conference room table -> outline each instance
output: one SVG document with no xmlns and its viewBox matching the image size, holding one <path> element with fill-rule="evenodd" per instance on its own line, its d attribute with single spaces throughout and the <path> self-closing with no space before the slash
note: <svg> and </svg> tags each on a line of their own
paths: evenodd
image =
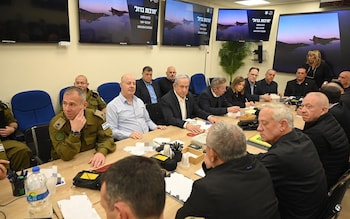
<svg viewBox="0 0 350 219">
<path fill-rule="evenodd" d="M 60 159 L 56 160 L 40 165 L 41 168 L 50 168 L 54 165 L 58 167 L 58 172 L 65 180 L 65 184 L 61 186 L 56 187 L 56 192 L 51 198 L 54 210 L 53 218 L 63 218 L 62 214 L 56 202 L 63 199 L 68 199 L 71 195 L 86 194 L 101 218 L 106 218 L 105 212 L 100 204 L 100 196 L 99 191 L 83 188 L 75 187 L 73 184 L 73 178 L 80 170 L 93 170 L 88 163 L 89 159 L 94 155 L 94 149 L 77 154 L 72 161 L 64 161 Z M 144 134 L 142 139 L 132 139 L 130 138 L 116 142 L 117 147 L 115 152 L 106 156 L 106 164 L 113 163 L 131 154 L 123 149 L 128 146 L 135 146 L 137 142 L 152 143 L 154 138 L 170 138 L 170 141 L 180 140 L 180 141 L 184 142 L 184 147 L 187 147 L 191 142 L 192 137 L 187 135 L 189 132 L 188 130 L 172 126 L 168 126 L 165 130 L 155 130 L 148 133 Z M 12 219 L 23 218 L 29 218 L 27 209 L 28 205 L 25 196 L 16 197 L 12 195 L 11 183 L 6 179 L 0 181 L 0 211 L 2 211 L 6 214 L 6 218 Z M 164 218 L 174 218 L 178 209 L 184 204 L 171 196 L 167 194 L 164 212 Z M 189 178 L 195 180 L 201 177 L 194 173 L 201 168 L 202 161 L 198 163 L 190 165 L 190 168 L 184 170 L 179 164 L 177 167 L 176 172 L 180 173 Z M 266 152 L 266 150 L 247 144 L 247 151 L 253 154 Z M 219 116 L 220 120 L 236 124 L 239 119 L 225 116 Z M 301 118 L 296 116 L 295 119 L 295 127 L 302 128 L 304 123 Z M 256 134 L 258 131 L 245 131 L 247 139 Z M 149 157 L 157 153 L 156 151 L 152 151 L 143 155 Z M 0 219 L 4 217 L 0 214 Z"/>
</svg>

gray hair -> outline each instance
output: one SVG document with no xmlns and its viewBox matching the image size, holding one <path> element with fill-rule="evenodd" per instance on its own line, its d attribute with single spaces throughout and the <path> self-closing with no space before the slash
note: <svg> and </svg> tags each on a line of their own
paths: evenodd
<svg viewBox="0 0 350 219">
<path fill-rule="evenodd" d="M 189 80 L 189 83 L 191 81 L 189 76 L 185 74 L 179 74 L 181 75 L 177 75 L 175 78 L 175 79 L 174 83 L 177 84 L 180 79 L 184 79 L 185 78 Z"/>
<path fill-rule="evenodd" d="M 268 108 L 272 110 L 272 117 L 274 120 L 275 121 L 281 121 L 282 119 L 286 119 L 288 124 L 289 128 L 293 128 L 294 126 L 294 119 L 293 114 L 289 108 L 284 104 L 280 103 L 268 103 L 270 104 L 266 104 L 261 107 L 261 110 L 265 108 Z"/>
<path fill-rule="evenodd" d="M 225 162 L 242 157 L 246 155 L 246 137 L 243 131 L 239 126 L 232 124 L 224 122 L 220 122 L 212 125 L 207 136 L 206 143 L 209 147 L 215 150 L 221 160 Z"/>
<path fill-rule="evenodd" d="M 72 86 L 72 87 L 67 88 L 64 93 L 64 95 L 69 94 L 71 94 L 75 92 L 78 93 L 79 96 L 81 100 L 81 102 L 84 102 L 82 103 L 86 102 L 86 93 L 85 95 L 84 91 L 77 87 Z"/>
<path fill-rule="evenodd" d="M 224 78 L 216 78 L 212 79 L 210 86 L 211 88 L 215 88 L 222 84 L 225 84 L 226 83 L 226 79 Z"/>
</svg>

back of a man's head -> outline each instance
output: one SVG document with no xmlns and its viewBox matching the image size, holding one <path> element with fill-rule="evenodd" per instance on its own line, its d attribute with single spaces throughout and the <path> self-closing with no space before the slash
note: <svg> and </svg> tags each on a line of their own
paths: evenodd
<svg viewBox="0 0 350 219">
<path fill-rule="evenodd" d="M 338 103 L 340 101 L 341 95 L 341 91 L 339 87 L 333 86 L 327 86 L 327 84 L 321 87 L 320 91 L 326 95 L 328 99 L 330 104 Z"/>
<path fill-rule="evenodd" d="M 221 123 L 216 123 L 212 125 L 208 133 L 206 141 L 208 146 L 215 150 L 221 160 L 225 162 L 242 157 L 246 155 L 246 137 L 243 131 L 239 126 L 232 124 L 224 122 L 219 122 Z"/>
<path fill-rule="evenodd" d="M 158 164 L 149 158 L 141 156 L 129 156 L 113 164 L 104 175 L 103 182 L 105 183 L 106 191 L 105 199 L 106 199 L 108 207 L 111 211 L 114 207 L 114 204 L 118 202 L 123 202 L 128 204 L 136 218 L 140 219 L 153 218 L 159 218 L 162 216 L 165 203 L 165 183 L 163 174 Z"/>
</svg>

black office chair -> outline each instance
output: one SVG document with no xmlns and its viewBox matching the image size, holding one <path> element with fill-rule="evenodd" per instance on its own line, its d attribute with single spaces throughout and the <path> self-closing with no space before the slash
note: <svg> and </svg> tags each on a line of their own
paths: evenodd
<svg viewBox="0 0 350 219">
<path fill-rule="evenodd" d="M 146 107 L 147 110 L 151 119 L 155 124 L 160 125 L 165 125 L 165 120 L 163 114 L 162 115 L 161 105 L 160 103 L 156 103 L 154 104 L 147 104 Z"/>
<path fill-rule="evenodd" d="M 339 214 L 342 209 L 341 204 L 342 201 L 346 191 L 350 183 L 350 169 L 348 169 L 340 178 L 336 184 L 329 189 L 328 194 L 328 198 L 326 207 L 325 207 L 323 212 L 320 217 L 322 219 L 329 219 L 334 218 L 334 219 L 338 218 Z"/>
</svg>

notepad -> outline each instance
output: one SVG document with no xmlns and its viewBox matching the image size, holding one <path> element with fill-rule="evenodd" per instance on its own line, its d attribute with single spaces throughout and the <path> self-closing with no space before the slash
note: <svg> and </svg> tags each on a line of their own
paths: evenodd
<svg viewBox="0 0 350 219">
<path fill-rule="evenodd" d="M 261 134 L 257 134 L 249 138 L 247 143 L 251 145 L 262 149 L 267 150 L 271 147 L 271 144 L 267 143 L 268 142 L 263 141 L 260 135 Z"/>
<path fill-rule="evenodd" d="M 191 194 L 193 181 L 192 179 L 188 178 L 183 175 L 176 172 L 172 173 L 171 173 L 169 177 L 165 177 L 166 188 L 166 192 L 170 195 L 174 197 L 178 200 L 182 202 L 185 202 Z"/>
</svg>

